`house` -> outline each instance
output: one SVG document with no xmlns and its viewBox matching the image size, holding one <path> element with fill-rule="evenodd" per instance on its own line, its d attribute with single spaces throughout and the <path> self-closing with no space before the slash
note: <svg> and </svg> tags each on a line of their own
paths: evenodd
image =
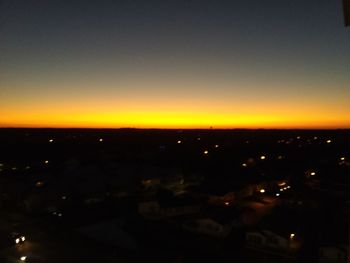
<svg viewBox="0 0 350 263">
<path fill-rule="evenodd" d="M 246 237 L 246 242 L 247 246 L 252 247 L 260 247 L 264 246 L 267 242 L 266 243 L 267 236 L 260 232 L 247 232 Z"/>
<path fill-rule="evenodd" d="M 228 206 L 234 203 L 235 198 L 235 194 L 232 192 L 230 192 L 226 194 L 221 196 L 217 195 L 209 195 L 208 202 L 209 204 L 216 205 L 221 205 Z"/>
<path fill-rule="evenodd" d="M 141 181 L 142 186 L 144 190 L 148 191 L 157 190 L 159 187 L 161 182 L 159 178 L 154 178 L 150 179 L 145 179 Z"/>
<path fill-rule="evenodd" d="M 348 247 L 345 245 L 341 245 L 337 246 L 333 246 L 321 247 L 319 250 L 319 263 L 345 263 L 347 262 L 348 252 Z"/>
<path fill-rule="evenodd" d="M 202 209 L 200 217 L 195 219 L 189 220 L 182 225 L 184 229 L 193 232 L 217 238 L 226 238 L 234 231 L 242 228 L 243 225 L 240 219 L 240 211 L 234 207 L 230 206 L 219 206 L 213 205 L 211 206 L 207 206 Z"/>
<path fill-rule="evenodd" d="M 200 205 L 196 204 L 171 205 L 165 206 L 161 206 L 158 201 L 147 201 L 143 202 L 138 203 L 138 213 L 144 217 L 144 218 L 151 219 L 160 219 L 168 217 L 172 217 L 185 215 L 198 213 L 200 211 L 201 207 Z"/>
<path fill-rule="evenodd" d="M 176 195 L 171 191 L 167 189 L 160 189 L 156 194 L 156 200 L 146 200 L 139 202 L 138 207 L 138 213 L 144 217 L 150 219 L 159 219 L 169 217 L 184 216 L 182 215 L 194 214 L 199 212 L 202 206 L 203 200 L 194 196 L 187 194 L 180 195 Z"/>
<path fill-rule="evenodd" d="M 203 219 L 192 220 L 183 224 L 183 228 L 192 232 L 218 238 L 223 238 L 227 237 L 230 233 L 232 229 L 232 224 L 222 224 L 210 218 L 201 218 Z"/>
<path fill-rule="evenodd" d="M 249 232 L 246 233 L 246 247 L 250 249 L 257 249 L 262 250 L 266 252 L 277 252 L 281 254 L 294 254 L 299 250 L 300 246 L 300 242 L 294 233 L 290 233 L 289 236 L 282 234 L 278 234 L 274 232 L 266 230 L 261 230 L 263 231 Z"/>
</svg>

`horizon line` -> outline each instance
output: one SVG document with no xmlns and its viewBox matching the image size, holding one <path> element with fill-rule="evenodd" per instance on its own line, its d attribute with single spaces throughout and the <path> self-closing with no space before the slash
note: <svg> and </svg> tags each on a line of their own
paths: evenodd
<svg viewBox="0 0 350 263">
<path fill-rule="evenodd" d="M 276 127 L 264 128 L 263 127 L 251 128 L 236 127 L 228 128 L 217 128 L 213 127 L 205 128 L 198 128 L 200 127 L 194 128 L 171 128 L 151 127 L 145 128 L 139 127 L 44 127 L 46 126 L 39 127 L 35 127 L 25 126 L 21 127 L 11 126 L 6 127 L 0 127 L 1 130 L 4 129 L 50 129 L 55 130 L 53 129 L 61 130 L 65 129 L 76 130 L 82 129 L 91 130 L 128 130 L 126 129 L 133 130 L 306 130 L 304 131 L 311 130 L 309 131 L 316 130 L 314 131 L 321 130 L 319 131 L 326 130 L 350 130 L 350 127 L 340 128 L 341 127 L 333 128 L 291 128 L 293 127 L 287 128 L 281 128 Z"/>
</svg>

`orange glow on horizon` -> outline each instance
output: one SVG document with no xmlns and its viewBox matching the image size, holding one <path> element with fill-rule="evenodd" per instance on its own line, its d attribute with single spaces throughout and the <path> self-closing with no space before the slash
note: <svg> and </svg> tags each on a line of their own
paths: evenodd
<svg viewBox="0 0 350 263">
<path fill-rule="evenodd" d="M 88 98 L 84 99 L 75 97 L 68 100 L 53 99 L 47 100 L 22 102 L 20 106 L 8 103 L 0 108 L 0 127 L 32 127 L 65 128 L 155 128 L 183 129 L 200 128 L 206 129 L 212 127 L 216 129 L 245 128 L 277 128 L 286 129 L 290 128 L 323 129 L 350 128 L 350 110 L 342 105 L 333 104 L 325 105 L 321 103 L 308 103 L 308 101 L 295 101 L 291 100 L 287 102 L 275 100 L 270 101 L 257 99 L 245 100 L 236 99 L 200 98 L 191 99 L 181 98 L 169 98 L 157 97 L 120 99 L 110 98 Z"/>
<path fill-rule="evenodd" d="M 64 112 L 60 113 L 47 111 L 39 114 L 7 114 L 6 117 L 0 117 L 0 127 L 36 127 L 69 128 L 121 128 L 125 127 L 138 128 L 211 128 L 210 127 L 222 129 L 231 128 L 280 128 L 284 129 L 291 128 L 314 128 L 319 129 L 328 128 L 332 129 L 337 128 L 349 128 L 350 119 L 340 118 L 336 119 L 326 115 L 310 115 L 301 113 L 293 115 L 273 114 L 254 114 L 216 113 L 196 113 L 174 112 L 135 112 L 113 113 L 98 113 Z"/>
</svg>

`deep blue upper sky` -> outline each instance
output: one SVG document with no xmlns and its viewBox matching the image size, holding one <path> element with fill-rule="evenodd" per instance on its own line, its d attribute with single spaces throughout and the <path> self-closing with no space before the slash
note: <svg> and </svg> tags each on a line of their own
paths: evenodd
<svg viewBox="0 0 350 263">
<path fill-rule="evenodd" d="M 1 48 L 6 50 L 25 49 L 30 53 L 43 52 L 64 53 L 66 49 L 77 51 L 92 48 L 100 48 L 107 52 L 114 51 L 119 48 L 121 52 L 127 51 L 146 52 L 159 52 L 159 50 L 180 49 L 218 52 L 225 56 L 232 54 L 238 49 L 248 50 L 254 48 L 252 52 L 259 52 L 263 50 L 269 52 L 286 49 L 317 53 L 329 49 L 333 52 L 345 52 L 349 54 L 347 33 L 342 25 L 343 21 L 340 1 L 319 0 L 271 1 L 244 0 L 228 1 L 224 0 L 218 1 L 198 0 L 178 1 L 117 1 L 62 1 L 26 0 L 22 1 L 3 1 L 1 8 Z M 337 50 L 328 48 L 337 46 Z"/>
</svg>

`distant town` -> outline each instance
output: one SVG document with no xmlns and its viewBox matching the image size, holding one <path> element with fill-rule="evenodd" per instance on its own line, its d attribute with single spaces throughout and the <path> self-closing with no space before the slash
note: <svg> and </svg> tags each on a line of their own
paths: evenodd
<svg viewBox="0 0 350 263">
<path fill-rule="evenodd" d="M 349 263 L 350 211 L 350 130 L 225 130 L 97 129 L 18 129 L 2 128 L 0 135 L 0 262 L 48 262 L 52 263 L 89 262 L 172 262 L 176 263 L 199 262 L 294 262 Z"/>
</svg>

